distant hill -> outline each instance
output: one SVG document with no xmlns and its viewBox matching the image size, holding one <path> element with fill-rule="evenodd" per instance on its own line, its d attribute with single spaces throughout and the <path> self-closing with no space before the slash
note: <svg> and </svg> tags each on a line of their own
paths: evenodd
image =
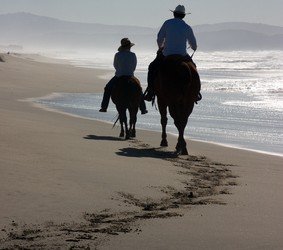
<svg viewBox="0 0 283 250">
<path fill-rule="evenodd" d="M 258 23 L 236 22 L 225 22 L 223 23 L 211 24 L 197 25 L 193 27 L 195 32 L 197 33 L 210 32 L 214 32 L 226 30 L 240 30 L 253 32 L 260 33 L 266 35 L 270 35 L 283 34 L 283 27 L 264 24 Z"/>
<path fill-rule="evenodd" d="M 156 49 L 156 35 L 159 29 L 144 27 L 116 25 L 109 25 L 94 23 L 83 23 L 64 21 L 52 18 L 35 15 L 27 13 L 16 13 L 0 15 L 0 46 L 12 44 L 22 46 L 25 48 L 47 48 L 66 49 L 83 48 L 87 49 L 92 48 L 103 48 L 112 49 L 116 48 L 119 42 L 122 37 L 129 37 L 136 45 L 136 49 Z M 283 49 L 283 27 L 260 24 L 237 22 L 230 22 L 228 23 L 198 25 L 193 27 L 195 34 L 197 38 L 200 50 L 236 50 Z"/>
</svg>

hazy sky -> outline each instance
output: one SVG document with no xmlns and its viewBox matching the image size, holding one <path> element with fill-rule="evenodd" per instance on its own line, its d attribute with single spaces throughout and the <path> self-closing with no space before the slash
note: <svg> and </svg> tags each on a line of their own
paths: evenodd
<svg viewBox="0 0 283 250">
<path fill-rule="evenodd" d="M 209 24 L 221 22 L 233 21 L 237 21 L 261 23 L 283 26 L 283 19 L 282 15 L 283 5 L 283 0 L 196 0 L 180 1 L 170 0 L 0 0 L 0 14 L 19 12 L 29 12 L 35 14 L 53 17 L 65 20 L 85 22 L 111 24 L 134 25 L 152 27 L 159 27 L 165 19 L 171 18 L 172 14 L 168 9 L 173 9 L 179 4 L 185 5 L 187 11 L 193 13 L 186 16 L 186 21 L 193 25 L 209 23 Z"/>
</svg>

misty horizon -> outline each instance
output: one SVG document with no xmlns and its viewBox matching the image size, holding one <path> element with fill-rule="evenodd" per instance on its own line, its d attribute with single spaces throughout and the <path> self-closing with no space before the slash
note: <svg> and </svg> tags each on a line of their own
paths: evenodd
<svg viewBox="0 0 283 250">
<path fill-rule="evenodd" d="M 122 37 L 128 37 L 137 44 L 135 49 L 152 50 L 156 50 L 156 36 L 159 28 L 144 27 L 129 25 L 113 25 L 97 23 L 91 23 L 71 22 L 49 17 L 36 15 L 24 12 L 0 15 L 0 48 L 10 47 L 11 50 L 17 48 L 17 50 L 24 49 L 62 49 L 71 50 L 79 48 L 90 49 L 115 49 L 119 43 Z M 244 50 L 283 50 L 283 27 L 265 24 L 241 22 L 222 22 L 224 23 L 198 25 L 192 26 L 198 42 L 198 50 Z"/>
</svg>

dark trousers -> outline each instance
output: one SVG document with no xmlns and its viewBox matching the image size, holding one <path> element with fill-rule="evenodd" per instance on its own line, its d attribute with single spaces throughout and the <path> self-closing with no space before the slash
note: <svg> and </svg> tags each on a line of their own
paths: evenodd
<svg viewBox="0 0 283 250">
<path fill-rule="evenodd" d="M 158 52 L 156 57 L 149 65 L 148 70 L 147 81 L 148 85 L 148 89 L 150 89 L 150 91 L 154 91 L 153 90 L 154 81 L 157 75 L 159 69 L 164 59 L 165 58 L 163 54 Z"/>
<path fill-rule="evenodd" d="M 106 85 L 104 89 L 103 99 L 101 104 L 101 108 L 106 109 L 108 108 L 109 103 L 111 95 L 112 90 L 114 85 L 118 78 L 117 76 L 114 76 Z"/>
<path fill-rule="evenodd" d="M 114 86 L 117 81 L 118 77 L 116 76 L 114 76 L 106 85 L 104 89 L 103 99 L 101 104 L 101 108 L 106 109 L 108 108 L 109 102 L 111 97 L 111 93 Z M 142 97 L 140 103 L 140 109 L 141 111 L 145 111 L 146 109 L 146 105 L 142 95 Z"/>
</svg>

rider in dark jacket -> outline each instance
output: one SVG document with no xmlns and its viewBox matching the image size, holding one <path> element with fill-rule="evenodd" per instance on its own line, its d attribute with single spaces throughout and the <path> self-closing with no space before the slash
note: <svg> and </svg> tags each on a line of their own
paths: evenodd
<svg viewBox="0 0 283 250">
<path fill-rule="evenodd" d="M 104 91 L 103 100 L 102 100 L 100 112 L 107 112 L 107 110 L 109 103 L 111 95 L 111 92 L 113 87 L 117 81 L 118 78 L 122 76 L 133 76 L 136 68 L 137 63 L 137 59 L 135 53 L 131 52 L 130 50 L 133 45 L 128 38 L 123 38 L 121 41 L 121 45 L 118 49 L 118 51 L 115 55 L 113 64 L 116 71 L 115 70 L 115 75 L 106 85 Z M 144 114 L 148 113 L 147 109 L 146 111 L 146 107 L 143 97 L 140 104 L 141 113 Z"/>
</svg>

